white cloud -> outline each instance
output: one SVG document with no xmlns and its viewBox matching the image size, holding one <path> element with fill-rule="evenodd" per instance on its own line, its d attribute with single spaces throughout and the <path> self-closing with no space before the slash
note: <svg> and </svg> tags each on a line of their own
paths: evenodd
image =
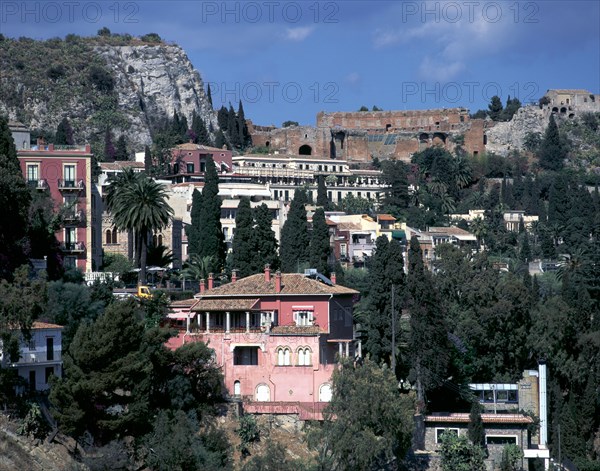
<svg viewBox="0 0 600 471">
<path fill-rule="evenodd" d="M 345 79 L 346 82 L 352 85 L 356 85 L 360 83 L 361 81 L 361 77 L 359 73 L 357 72 L 352 72 L 346 76 Z"/>
<path fill-rule="evenodd" d="M 460 73 L 464 71 L 466 67 L 464 63 L 459 61 L 447 62 L 442 61 L 438 62 L 426 56 L 422 61 L 419 67 L 419 74 L 424 80 L 436 82 L 448 82 L 457 77 Z"/>
<path fill-rule="evenodd" d="M 314 26 L 307 26 L 305 27 L 287 28 L 285 35 L 285 39 L 292 41 L 300 42 L 306 39 L 314 30 Z"/>
</svg>

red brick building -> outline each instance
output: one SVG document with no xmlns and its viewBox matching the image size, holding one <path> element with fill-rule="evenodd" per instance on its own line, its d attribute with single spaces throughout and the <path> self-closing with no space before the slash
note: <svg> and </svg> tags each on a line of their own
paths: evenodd
<svg viewBox="0 0 600 471">
<path fill-rule="evenodd" d="M 206 167 L 206 161 L 210 155 L 215 163 L 218 172 L 231 172 L 232 166 L 232 151 L 227 149 L 223 149 L 190 143 L 186 143 L 177 146 L 172 149 L 171 173 L 175 176 L 181 175 L 177 182 L 185 181 L 183 177 L 187 177 L 204 174 Z"/>
</svg>

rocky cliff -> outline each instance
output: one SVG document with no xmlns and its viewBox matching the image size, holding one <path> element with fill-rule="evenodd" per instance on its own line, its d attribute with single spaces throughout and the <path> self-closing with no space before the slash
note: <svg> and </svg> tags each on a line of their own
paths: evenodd
<svg viewBox="0 0 600 471">
<path fill-rule="evenodd" d="M 25 38 L 14 40 L 5 38 L 0 40 L 0 113 L 8 114 L 11 120 L 21 121 L 31 129 L 53 132 L 63 117 L 67 117 L 73 126 L 76 141 L 101 142 L 106 129 L 110 128 L 116 137 L 124 133 L 133 152 L 150 143 L 153 132 L 176 111 L 187 118 L 189 124 L 194 110 L 216 131 L 218 124 L 205 92 L 203 81 L 180 46 L 165 44 L 159 40 L 146 41 L 128 36 L 83 38 L 69 34 L 64 40 L 56 39 L 37 41 Z"/>
<path fill-rule="evenodd" d="M 543 134 L 548 123 L 549 115 L 537 106 L 529 105 L 523 107 L 518 110 L 510 121 L 506 122 L 499 122 L 487 131 L 487 143 L 486 150 L 501 155 L 506 155 L 512 150 L 523 150 L 525 137 L 531 133 L 541 135 Z"/>
</svg>

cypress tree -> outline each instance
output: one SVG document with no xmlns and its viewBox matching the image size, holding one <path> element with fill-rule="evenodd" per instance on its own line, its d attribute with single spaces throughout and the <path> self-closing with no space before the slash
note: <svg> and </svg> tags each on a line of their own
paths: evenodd
<svg viewBox="0 0 600 471">
<path fill-rule="evenodd" d="M 199 235 L 199 241 L 198 254 L 202 257 L 210 256 L 214 257 L 214 262 L 213 271 L 219 272 L 223 268 L 227 249 L 220 220 L 221 216 L 221 208 L 222 202 L 218 195 L 218 173 L 212 157 L 208 157 L 206 162 L 205 183 L 202 193 L 202 201 L 200 217 L 201 221 L 201 225 Z"/>
<path fill-rule="evenodd" d="M 8 121 L 4 116 L 0 116 L 0 222 L 0 272 L 0 278 L 9 278 L 16 267 L 26 261 L 23 251 L 28 222 L 28 214 L 31 200 L 31 196 L 22 173 L 12 135 L 8 126 Z"/>
<path fill-rule="evenodd" d="M 204 122 L 202 118 L 194 111 L 192 118 L 192 125 L 191 130 L 193 134 L 195 143 L 203 145 L 210 145 L 210 140 L 209 135 Z"/>
<path fill-rule="evenodd" d="M 210 105 L 211 109 L 213 109 L 213 105 L 212 94 L 210 84 L 210 82 L 207 87 L 207 98 Z"/>
<path fill-rule="evenodd" d="M 317 206 L 320 206 L 327 210 L 330 206 L 328 198 L 324 175 L 319 175 L 318 179 L 317 198 Z"/>
<path fill-rule="evenodd" d="M 66 117 L 61 120 L 61 121 L 57 127 L 54 143 L 57 145 L 74 145 L 73 135 L 73 131 L 71 125 Z"/>
<path fill-rule="evenodd" d="M 328 264 L 331 251 L 329 231 L 326 221 L 325 214 L 323 208 L 318 208 L 313 215 L 312 225 L 313 225 L 310 244 L 310 260 L 311 268 L 315 268 L 320 273 L 327 275 L 329 275 L 329 266 Z"/>
<path fill-rule="evenodd" d="M 559 131 L 553 115 L 551 115 L 550 120 L 540 147 L 539 158 L 540 165 L 543 169 L 557 171 L 563 167 L 567 152 L 565 147 L 561 141 Z"/>
<path fill-rule="evenodd" d="M 220 129 L 219 129 L 216 134 L 215 141 L 215 147 L 220 149 L 227 144 L 226 143 L 226 139 L 224 134 L 222 130 Z"/>
<path fill-rule="evenodd" d="M 191 225 L 186 227 L 186 232 L 188 240 L 188 253 L 191 255 L 200 253 L 200 233 L 202 229 L 202 221 L 201 217 L 202 207 L 202 193 L 195 189 L 192 196 L 191 219 Z"/>
<path fill-rule="evenodd" d="M 105 133 L 104 152 L 104 161 L 109 162 L 115 162 L 116 151 L 112 141 L 112 133 L 108 128 Z"/>
<path fill-rule="evenodd" d="M 152 157 L 151 152 L 149 146 L 146 145 L 145 147 L 144 154 L 144 158 L 145 170 L 148 174 L 151 170 L 152 166 Z"/>
<path fill-rule="evenodd" d="M 407 283 L 410 315 L 410 325 L 409 348 L 413 373 L 416 379 L 416 387 L 418 406 L 421 410 L 425 405 L 425 394 L 427 390 L 439 384 L 444 376 L 448 362 L 449 352 L 446 326 L 430 273 L 424 266 L 421 249 L 417 237 L 413 235 L 408 252 L 408 279 Z"/>
<path fill-rule="evenodd" d="M 237 124 L 240 144 L 241 148 L 246 148 L 250 143 L 250 138 L 248 129 L 247 124 L 245 119 L 245 115 L 242 103 L 240 99 L 238 108 L 237 119 Z"/>
<path fill-rule="evenodd" d="M 218 125 L 223 132 L 227 131 L 228 129 L 229 114 L 226 107 L 222 106 L 219 110 L 217 114 Z"/>
<path fill-rule="evenodd" d="M 481 415 L 482 408 L 478 401 L 474 401 L 472 404 L 469 418 L 470 418 L 468 429 L 468 436 L 471 442 L 475 445 L 485 448 L 486 447 L 485 436 L 485 431 Z"/>
<path fill-rule="evenodd" d="M 129 160 L 129 155 L 128 155 L 126 139 L 124 133 L 118 138 L 115 153 L 115 161 L 125 161 Z"/>
<path fill-rule="evenodd" d="M 489 105 L 488 104 L 489 114 L 490 118 L 494 121 L 499 121 L 502 115 L 503 107 L 501 99 L 497 96 L 493 96 Z"/>
<path fill-rule="evenodd" d="M 280 256 L 281 260 L 281 268 L 283 272 L 292 273 L 298 271 L 300 265 L 309 261 L 309 250 L 310 240 L 308 230 L 307 216 L 305 206 L 307 198 L 304 189 L 297 189 L 291 203 L 287 219 L 282 229 L 281 236 Z"/>
<path fill-rule="evenodd" d="M 273 216 L 267 205 L 264 203 L 254 209 L 254 213 L 255 227 L 253 233 L 254 242 L 253 245 L 256 251 L 252 268 L 254 273 L 258 273 L 262 271 L 265 265 L 269 264 L 272 270 L 278 269 L 280 265 L 278 254 L 278 245 L 276 237 L 272 227 Z"/>
<path fill-rule="evenodd" d="M 232 147 L 236 148 L 240 148 L 241 146 L 240 136 L 240 132 L 238 128 L 238 123 L 236 114 L 231 104 L 230 104 L 228 112 L 228 117 L 227 130 L 228 134 Z"/>
<path fill-rule="evenodd" d="M 253 212 L 250 205 L 250 200 L 246 197 L 242 197 L 239 203 L 235 220 L 236 228 L 232 243 L 233 257 L 233 268 L 238 269 L 240 277 L 245 277 L 255 273 L 253 265 L 253 259 L 257 255 L 253 244 L 255 240 L 253 236 L 254 228 Z"/>
</svg>

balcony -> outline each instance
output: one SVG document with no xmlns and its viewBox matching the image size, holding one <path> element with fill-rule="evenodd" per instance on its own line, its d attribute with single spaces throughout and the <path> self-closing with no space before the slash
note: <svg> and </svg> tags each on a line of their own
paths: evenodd
<svg viewBox="0 0 600 471">
<path fill-rule="evenodd" d="M 64 215 L 64 219 L 65 223 L 70 224 L 80 224 L 85 222 L 85 212 L 82 210 L 71 210 L 73 209 L 65 211 Z"/>
<path fill-rule="evenodd" d="M 66 253 L 83 253 L 85 250 L 85 245 L 81 242 L 67 242 L 61 244 L 61 250 Z"/>
<path fill-rule="evenodd" d="M 33 188 L 39 190 L 44 190 L 48 189 L 48 185 L 46 180 L 44 179 L 40 179 L 38 180 L 28 180 L 27 185 L 31 188 Z"/>
<path fill-rule="evenodd" d="M 58 362 L 62 361 L 61 355 L 61 351 L 57 350 L 51 351 L 49 356 L 47 350 L 32 350 L 34 351 L 21 350 L 21 354 L 20 358 L 17 362 L 12 364 L 12 366 L 17 366 L 25 364 L 30 364 L 52 362 Z"/>
<path fill-rule="evenodd" d="M 58 179 L 58 186 L 59 190 L 64 191 L 80 191 L 84 189 L 84 183 L 83 179 L 75 180 L 68 180 Z"/>
</svg>

